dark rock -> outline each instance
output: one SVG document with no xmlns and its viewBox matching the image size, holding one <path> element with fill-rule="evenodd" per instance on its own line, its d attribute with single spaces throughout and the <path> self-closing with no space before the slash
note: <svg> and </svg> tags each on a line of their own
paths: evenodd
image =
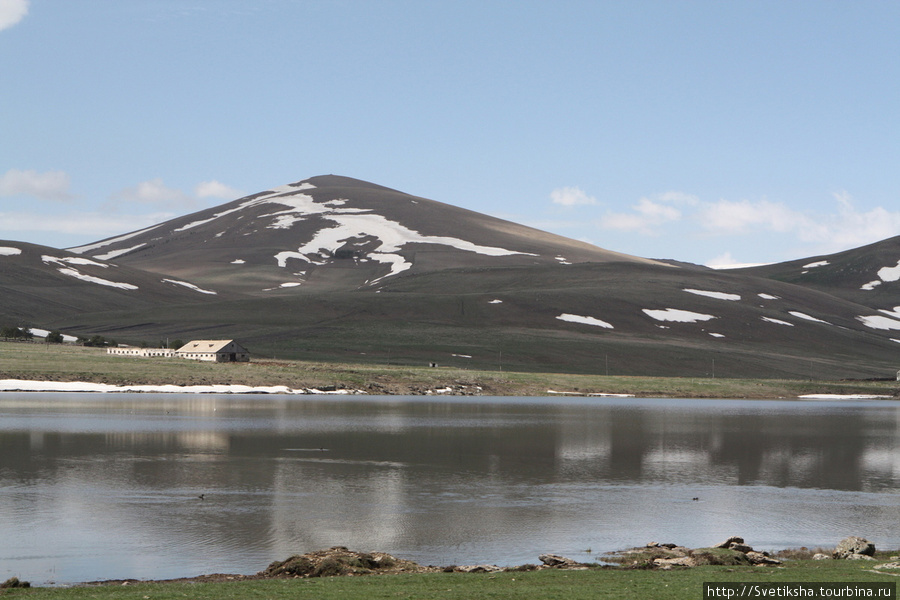
<svg viewBox="0 0 900 600">
<path fill-rule="evenodd" d="M 732 536 L 725 541 L 712 547 L 717 548 L 731 548 L 731 544 L 744 544 L 744 538 L 737 536 Z"/>
</svg>

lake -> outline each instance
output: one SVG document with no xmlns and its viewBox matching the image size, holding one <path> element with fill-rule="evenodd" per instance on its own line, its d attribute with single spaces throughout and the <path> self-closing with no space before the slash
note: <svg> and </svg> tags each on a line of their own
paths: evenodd
<svg viewBox="0 0 900 600">
<path fill-rule="evenodd" d="M 748 401 L 609 398 L 357 397 L 245 395 L 1 393 L 0 404 L 0 581 L 14 575 L 38 585 L 118 578 L 170 578 L 220 572 L 251 574 L 291 555 L 338 545 L 366 551 L 379 550 L 428 565 L 538 563 L 538 555 L 549 551 L 583 561 L 598 561 L 603 553 L 653 541 L 705 547 L 737 534 L 757 549 L 770 550 L 802 546 L 831 548 L 846 535 L 865 536 L 880 549 L 900 548 L 900 404 L 890 401 Z"/>
</svg>

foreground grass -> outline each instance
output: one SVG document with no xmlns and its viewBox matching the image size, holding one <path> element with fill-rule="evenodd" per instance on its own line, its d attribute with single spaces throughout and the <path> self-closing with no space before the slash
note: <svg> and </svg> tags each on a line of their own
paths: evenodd
<svg viewBox="0 0 900 600">
<path fill-rule="evenodd" d="M 477 385 L 483 395 L 550 396 L 550 391 L 581 394 L 602 393 L 632 394 L 643 397 L 740 398 L 791 398 L 811 393 L 893 395 L 898 393 L 898 383 L 894 381 L 838 381 L 610 376 L 556 373 L 529 373 L 419 367 L 260 359 L 247 364 L 214 364 L 176 359 L 142 359 L 107 355 L 103 349 L 36 343 L 0 342 L 0 379 L 22 379 L 101 382 L 118 385 L 161 384 L 194 385 L 221 384 L 241 384 L 253 386 L 285 385 L 294 389 L 334 387 L 360 390 L 375 394 L 415 394 L 452 386 L 473 391 Z"/>
<path fill-rule="evenodd" d="M 415 598 L 419 599 L 524 598 L 539 600 L 564 598 L 568 600 L 625 599 L 697 599 L 703 597 L 703 583 L 708 582 L 805 582 L 824 583 L 847 582 L 897 582 L 897 577 L 873 570 L 871 561 L 792 561 L 783 568 L 709 566 L 667 571 L 611 568 L 594 569 L 586 571 L 551 570 L 486 574 L 439 573 L 298 579 L 262 580 L 214 583 L 172 582 L 54 588 L 39 588 L 6 590 L 7 597 L 69 600 L 114 598 L 119 599 L 244 599 L 248 598 L 346 600 Z"/>
</svg>

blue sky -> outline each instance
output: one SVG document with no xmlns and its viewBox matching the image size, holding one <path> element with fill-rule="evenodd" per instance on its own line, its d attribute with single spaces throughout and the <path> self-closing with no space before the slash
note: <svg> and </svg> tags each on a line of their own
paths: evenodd
<svg viewBox="0 0 900 600">
<path fill-rule="evenodd" d="M 0 238 L 69 247 L 116 235 L 289 182 L 327 173 L 346 175 L 526 224 L 621 252 L 708 264 L 776 262 L 843 250 L 900 234 L 900 2 L 765 1 L 287 0 L 0 0 Z"/>
</svg>

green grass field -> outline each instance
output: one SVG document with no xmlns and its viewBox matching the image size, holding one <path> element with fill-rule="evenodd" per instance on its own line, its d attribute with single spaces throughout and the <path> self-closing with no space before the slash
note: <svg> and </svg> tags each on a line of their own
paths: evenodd
<svg viewBox="0 0 900 600">
<path fill-rule="evenodd" d="M 61 588 L 38 588 L 6 590 L 7 597 L 66 600 L 97 599 L 147 600 L 180 599 L 314 599 L 318 600 L 421 599 L 502 599 L 525 598 L 533 600 L 670 599 L 696 600 L 702 598 L 704 582 L 800 582 L 815 583 L 880 582 L 897 583 L 891 571 L 877 572 L 870 561 L 829 561 L 790 561 L 783 567 L 736 567 L 710 566 L 668 570 L 600 568 L 583 571 L 555 570 L 469 574 L 455 573 L 439 573 L 261 580 L 209 583 L 185 582 L 139 583 Z"/>
<path fill-rule="evenodd" d="M 294 389 L 321 388 L 328 386 L 388 394 L 415 394 L 451 386 L 481 386 L 483 395 L 552 396 L 551 391 L 580 394 L 618 393 L 641 397 L 742 398 L 791 398 L 812 393 L 895 395 L 900 391 L 897 381 L 837 381 L 769 379 L 736 379 L 705 377 L 645 377 L 473 370 L 454 367 L 420 367 L 263 359 L 254 359 L 251 363 L 215 364 L 176 359 L 147 359 L 107 355 L 104 349 L 37 343 L 0 342 L 0 379 L 102 382 L 115 385 L 168 384 L 184 385 L 239 384 L 254 386 L 284 385 Z"/>
</svg>

